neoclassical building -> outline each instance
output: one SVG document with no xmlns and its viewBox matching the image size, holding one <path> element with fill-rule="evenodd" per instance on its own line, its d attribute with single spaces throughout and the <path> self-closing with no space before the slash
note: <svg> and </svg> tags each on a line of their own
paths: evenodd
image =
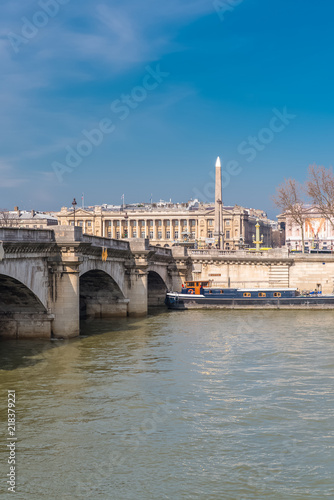
<svg viewBox="0 0 334 500">
<path fill-rule="evenodd" d="M 83 232 L 88 234 L 118 239 L 143 238 L 149 238 L 154 245 L 169 246 L 186 242 L 200 246 L 216 245 L 215 228 L 215 206 L 191 202 L 182 204 L 174 204 L 168 203 L 161 207 L 155 204 L 141 205 L 129 205 L 121 207 L 101 206 L 75 209 L 75 225 L 83 227 Z M 222 210 L 222 225 L 221 230 L 225 249 L 237 249 L 246 246 L 252 247 L 256 221 L 259 220 L 263 237 L 263 246 L 271 246 L 271 223 L 261 211 L 254 211 L 238 206 L 231 207 L 225 206 Z M 74 212 L 72 208 L 63 207 L 56 215 L 60 225 L 74 225 Z"/>
<path fill-rule="evenodd" d="M 318 208 L 314 206 L 306 205 L 304 208 L 304 221 L 303 225 L 305 249 L 313 249 L 334 250 L 334 221 L 332 222 L 322 216 Z M 292 250 L 302 250 L 302 231 L 300 226 L 287 214 L 282 214 L 277 217 L 280 225 L 285 227 L 286 246 Z"/>
</svg>

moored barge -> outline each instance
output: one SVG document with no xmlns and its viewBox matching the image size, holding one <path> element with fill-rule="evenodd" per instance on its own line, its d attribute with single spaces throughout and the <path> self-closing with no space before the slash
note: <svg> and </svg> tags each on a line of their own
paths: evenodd
<svg viewBox="0 0 334 500">
<path fill-rule="evenodd" d="M 199 309 L 203 308 L 208 309 L 224 308 L 229 309 L 250 309 L 254 308 L 269 309 L 334 309 L 334 295 L 322 295 L 321 291 L 306 291 L 301 293 L 295 288 L 223 288 L 210 286 L 210 281 L 193 281 L 191 282 L 186 282 L 181 292 L 169 292 L 167 293 L 165 302 L 169 309 L 183 310 L 188 309 Z"/>
</svg>

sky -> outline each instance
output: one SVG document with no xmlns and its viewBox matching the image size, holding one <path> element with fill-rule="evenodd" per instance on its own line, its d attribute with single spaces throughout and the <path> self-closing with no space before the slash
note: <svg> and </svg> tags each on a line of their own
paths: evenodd
<svg viewBox="0 0 334 500">
<path fill-rule="evenodd" d="M 235 205 L 263 209 L 273 218 L 278 212 L 272 201 L 276 186 L 289 176 L 303 182 L 310 164 L 331 166 L 334 132 L 333 65 L 333 28 L 334 3 L 329 0 L 316 3 L 310 0 L 171 0 L 164 2 L 149 0 L 96 1 L 90 0 L 3 0 L 1 4 L 0 35 L 1 76 L 0 83 L 1 126 L 0 145 L 0 208 L 12 209 L 59 210 L 63 206 L 70 206 L 74 196 L 80 205 L 83 192 L 85 205 L 120 204 L 123 193 L 127 203 L 166 200 L 180 202 L 196 198 L 208 203 L 214 200 L 213 176 L 216 157 L 220 155 L 223 171 L 223 201 L 225 205 Z"/>
</svg>

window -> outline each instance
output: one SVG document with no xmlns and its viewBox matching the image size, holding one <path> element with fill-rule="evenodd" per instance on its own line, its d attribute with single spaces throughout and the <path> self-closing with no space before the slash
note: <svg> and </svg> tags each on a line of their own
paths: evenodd
<svg viewBox="0 0 334 500">
<path fill-rule="evenodd" d="M 136 227 L 137 225 L 137 221 L 133 221 L 133 227 Z"/>
<path fill-rule="evenodd" d="M 168 231 L 170 230 L 166 231 L 166 239 L 170 239 L 170 231 Z"/>
<path fill-rule="evenodd" d="M 118 219 L 116 222 L 117 227 L 121 226 L 120 225 L 120 221 Z"/>
<path fill-rule="evenodd" d="M 137 238 L 137 233 L 135 230 L 133 233 L 133 238 Z"/>
<path fill-rule="evenodd" d="M 226 232 L 226 239 L 230 239 L 230 232 L 228 229 Z"/>
<path fill-rule="evenodd" d="M 213 219 L 209 219 L 208 221 L 208 225 L 211 226 L 213 225 Z"/>
<path fill-rule="evenodd" d="M 158 220 L 158 226 L 162 226 L 162 221 L 160 220 Z"/>
<path fill-rule="evenodd" d="M 110 231 L 107 232 L 109 233 L 107 233 L 109 238 L 111 238 L 112 235 Z"/>
<path fill-rule="evenodd" d="M 191 232 L 191 239 L 195 239 L 195 232 Z"/>
<path fill-rule="evenodd" d="M 153 220 L 150 220 L 149 223 L 150 226 L 153 227 Z"/>
<path fill-rule="evenodd" d="M 142 231 L 141 234 L 141 238 L 145 238 L 145 231 Z"/>
<path fill-rule="evenodd" d="M 230 222 L 232 222 L 230 220 L 226 220 L 225 223 L 226 226 L 230 226 Z"/>
<path fill-rule="evenodd" d="M 162 232 L 160 231 L 158 231 L 158 239 L 161 239 L 162 237 Z"/>
<path fill-rule="evenodd" d="M 243 297 L 251 297 L 251 293 L 247 292 L 245 292 L 244 294 L 243 292 Z"/>
<path fill-rule="evenodd" d="M 274 297 L 281 297 L 281 293 L 279 292 L 274 292 Z"/>
<path fill-rule="evenodd" d="M 79 221 L 78 222 L 78 226 L 82 227 L 83 225 L 83 221 L 81 220 Z"/>
<path fill-rule="evenodd" d="M 179 221 L 177 220 L 176 221 L 175 219 L 174 224 L 176 228 L 179 224 Z"/>
<path fill-rule="evenodd" d="M 92 226 L 90 225 L 92 225 L 90 220 L 87 221 L 87 226 L 90 227 Z M 119 224 L 118 223 L 118 225 L 119 225 Z"/>
<path fill-rule="evenodd" d="M 153 237 L 153 231 L 150 231 L 149 236 L 150 239 L 153 239 L 154 235 Z"/>
<path fill-rule="evenodd" d="M 208 231 L 208 238 L 212 238 L 213 236 L 213 232 L 212 231 Z"/>
<path fill-rule="evenodd" d="M 177 231 L 175 231 L 174 235 L 175 239 L 178 239 L 179 235 L 179 232 Z"/>
<path fill-rule="evenodd" d="M 141 221 L 140 222 L 141 226 L 144 227 L 145 227 L 145 221 L 143 220 Z"/>
<path fill-rule="evenodd" d="M 109 228 L 111 225 L 112 227 L 112 221 L 111 220 L 107 221 L 108 223 Z"/>
<path fill-rule="evenodd" d="M 118 231 L 116 234 L 116 239 L 119 239 L 120 238 L 120 234 Z"/>
<path fill-rule="evenodd" d="M 222 290 L 220 290 L 220 294 L 223 294 L 225 292 Z"/>
<path fill-rule="evenodd" d="M 167 220 L 166 222 L 166 226 L 169 227 L 170 225 L 170 220 Z"/>
<path fill-rule="evenodd" d="M 196 225 L 196 221 L 192 219 L 191 221 L 190 219 L 190 224 L 191 226 L 195 226 Z"/>
<path fill-rule="evenodd" d="M 266 297 L 266 293 L 262 292 L 259 292 L 258 295 L 258 297 Z"/>
<path fill-rule="evenodd" d="M 74 226 L 74 221 L 70 221 L 70 226 Z M 36 227 L 35 225 L 34 227 Z"/>
</svg>

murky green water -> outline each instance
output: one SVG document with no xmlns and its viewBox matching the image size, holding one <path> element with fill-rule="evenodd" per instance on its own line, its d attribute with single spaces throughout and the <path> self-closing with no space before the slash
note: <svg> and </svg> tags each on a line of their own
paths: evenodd
<svg viewBox="0 0 334 500">
<path fill-rule="evenodd" d="M 84 325 L 86 336 L 70 341 L 0 342 L 1 450 L 0 454 L 1 498 L 11 497 L 6 491 L 7 458 L 5 421 L 8 389 L 16 389 L 17 419 L 17 499 L 106 499 L 125 500 L 196 499 L 207 500 L 318 499 L 334 497 L 333 433 L 334 421 L 333 416 L 334 324 L 332 311 L 202 311 L 164 312 L 140 320 L 96 321 Z"/>
</svg>

